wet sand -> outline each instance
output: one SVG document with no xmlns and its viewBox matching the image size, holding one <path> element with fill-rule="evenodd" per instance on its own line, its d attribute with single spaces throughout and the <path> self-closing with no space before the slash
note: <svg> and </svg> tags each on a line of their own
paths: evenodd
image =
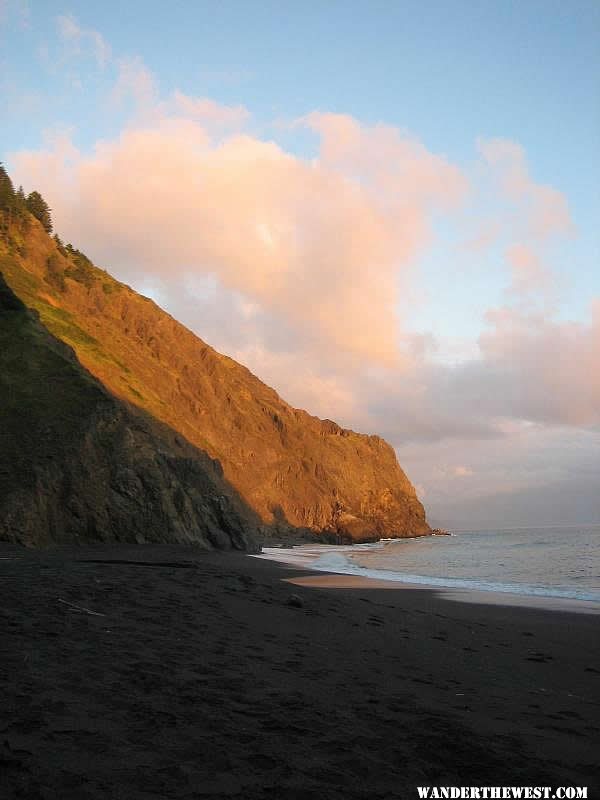
<svg viewBox="0 0 600 800">
<path fill-rule="evenodd" d="M 438 598 L 478 605 L 499 605 L 546 610 L 561 611 L 569 613 L 600 615 L 600 602 L 538 595 L 520 595 L 509 592 L 498 592 L 435 587 L 418 584 L 346 574 L 321 573 L 315 570 L 309 574 L 284 579 L 291 584 L 312 587 L 337 589 L 342 588 L 375 588 L 391 590 L 410 588 L 418 590 L 428 588 L 434 591 Z"/>
<path fill-rule="evenodd" d="M 600 618 L 594 615 L 452 601 L 428 589 L 348 583 L 340 587 L 314 584 L 315 574 L 239 554 L 204 554 L 185 547 L 83 547 L 37 553 L 4 546 L 0 548 L 1 636 L 0 797 L 53 799 L 217 798 L 222 797 L 324 800 L 335 798 L 417 798 L 417 785 L 588 785 L 588 797 L 597 797 L 600 780 Z"/>
</svg>

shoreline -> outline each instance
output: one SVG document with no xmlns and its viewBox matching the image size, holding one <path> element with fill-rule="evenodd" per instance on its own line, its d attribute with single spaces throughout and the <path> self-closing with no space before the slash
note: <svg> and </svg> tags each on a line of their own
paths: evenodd
<svg viewBox="0 0 600 800">
<path fill-rule="evenodd" d="M 578 614 L 600 615 L 600 604 L 592 601 L 541 595 L 537 596 L 506 592 L 482 591 L 471 589 L 460 589 L 444 588 L 439 586 L 381 579 L 341 573 L 331 573 L 313 570 L 318 575 L 299 578 L 284 579 L 292 584 L 323 589 L 383 589 L 392 591 L 413 590 L 424 590 L 434 592 L 439 598 L 452 602 L 469 603 L 475 605 L 494 605 L 537 609 L 550 612 L 564 612 Z"/>
<path fill-rule="evenodd" d="M 316 574 L 239 553 L 207 553 L 177 545 L 93 545 L 39 552 L 0 549 L 0 618 L 5 646 L 0 676 L 3 697 L 1 795 L 5 797 L 148 800 L 152 798 L 241 797 L 250 800 L 366 800 L 416 797 L 418 785 L 526 785 L 587 786 L 590 798 L 600 786 L 597 748 L 600 741 L 600 644 L 597 621 L 592 615 L 451 601 L 426 588 L 354 585 L 337 588 L 301 584 Z"/>
<path fill-rule="evenodd" d="M 546 595 L 540 591 L 518 591 L 517 585 L 499 589 L 492 584 L 486 588 L 485 583 L 466 579 L 438 578 L 430 576 L 413 576 L 394 571 L 394 577 L 386 578 L 384 570 L 366 568 L 350 559 L 356 547 L 364 548 L 370 545 L 341 545 L 302 543 L 289 546 L 278 544 L 273 547 L 267 547 L 251 557 L 286 565 L 291 568 L 307 570 L 316 575 L 338 576 L 340 588 L 362 585 L 366 588 L 402 588 L 429 589 L 450 601 L 537 608 L 600 615 L 600 600 L 577 597 L 568 597 L 563 594 L 553 594 L 550 586 Z M 344 570 L 334 565 L 315 566 L 316 560 L 310 550 L 323 547 L 323 554 L 337 554 L 346 560 L 350 569 Z M 314 581 L 315 585 L 336 589 L 333 578 L 326 581 Z M 387 544 L 390 540 L 385 539 L 372 544 Z M 350 582 L 340 579 L 351 578 Z M 368 574 L 362 574 L 357 570 L 361 570 Z M 410 579 L 418 577 L 418 581 Z"/>
</svg>

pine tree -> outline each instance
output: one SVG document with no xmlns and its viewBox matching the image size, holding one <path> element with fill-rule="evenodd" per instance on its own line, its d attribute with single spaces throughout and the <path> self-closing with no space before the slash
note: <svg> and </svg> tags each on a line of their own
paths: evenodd
<svg viewBox="0 0 600 800">
<path fill-rule="evenodd" d="M 61 254 L 62 255 L 66 257 L 68 254 L 63 242 L 58 235 L 59 234 L 54 234 L 53 238 L 55 243 L 58 250 Z"/>
<path fill-rule="evenodd" d="M 39 192 L 33 191 L 26 197 L 26 207 L 33 216 L 40 221 L 47 233 L 51 233 L 53 227 L 50 212 L 51 210 L 48 205 Z"/>
<path fill-rule="evenodd" d="M 12 211 L 15 205 L 15 191 L 11 180 L 2 163 L 0 163 L 0 211 Z"/>
<path fill-rule="evenodd" d="M 13 184 L 8 174 L 0 162 L 0 235 L 7 243 L 9 238 L 9 232 L 15 210 L 16 200 Z"/>
</svg>

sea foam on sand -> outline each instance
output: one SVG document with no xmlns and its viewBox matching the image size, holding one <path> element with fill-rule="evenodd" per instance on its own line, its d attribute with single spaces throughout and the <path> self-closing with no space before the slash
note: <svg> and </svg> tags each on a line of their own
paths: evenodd
<svg viewBox="0 0 600 800">
<path fill-rule="evenodd" d="M 390 543 L 401 544 L 407 540 L 383 540 L 373 543 L 358 545 L 301 545 L 289 548 L 279 547 L 264 547 L 261 553 L 251 557 L 266 559 L 301 569 L 336 574 L 339 578 L 313 576 L 288 579 L 291 584 L 332 588 L 372 587 L 385 588 L 429 588 L 437 590 L 447 599 L 464 602 L 535 607 L 550 610 L 565 610 L 583 613 L 600 614 L 600 604 L 594 592 L 517 584 L 486 580 L 471 580 L 447 576 L 439 577 L 406 573 L 378 568 L 374 569 L 360 565 L 354 559 L 377 551 L 382 552 Z M 394 548 L 396 557 L 389 561 L 397 565 L 399 548 Z"/>
</svg>

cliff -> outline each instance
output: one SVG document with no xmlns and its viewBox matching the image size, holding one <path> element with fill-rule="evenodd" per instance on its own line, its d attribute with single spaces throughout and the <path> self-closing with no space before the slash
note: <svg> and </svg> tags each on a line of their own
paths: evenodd
<svg viewBox="0 0 600 800">
<path fill-rule="evenodd" d="M 116 414 L 120 420 L 111 431 L 126 462 L 138 451 L 149 459 L 153 441 L 147 425 L 162 424 L 171 434 L 222 466 L 224 482 L 258 518 L 266 531 L 283 531 L 293 529 L 324 533 L 339 540 L 368 541 L 376 538 L 428 534 L 424 511 L 411 484 L 397 462 L 393 449 L 382 438 L 358 434 L 289 406 L 276 393 L 234 360 L 219 354 L 149 300 L 120 283 L 78 254 L 50 238 L 37 221 L 32 218 L 0 248 L 0 269 L 15 296 L 28 308 L 38 312 L 40 322 L 55 339 L 45 347 L 58 354 L 60 341 L 72 348 L 78 360 L 78 381 L 93 380 L 93 398 L 85 416 L 94 430 L 106 430 L 106 423 L 98 421 Z M 89 439 L 89 427 L 80 437 L 82 448 Z M 132 435 L 141 439 L 130 446 L 126 442 Z M 168 456 L 159 469 L 170 469 Z M 29 315 L 27 328 L 36 327 Z M 31 375 L 30 391 L 37 384 Z M 141 465 L 129 464 L 133 473 Z M 23 333 L 13 331 L 9 338 Z"/>
<path fill-rule="evenodd" d="M 184 542 L 204 546 L 256 550 L 256 518 L 225 482 L 219 464 L 143 414 L 131 412 L 81 366 L 71 348 L 51 335 L 39 321 L 37 312 L 28 311 L 0 277 L 0 539 L 30 545 L 84 541 Z"/>
</svg>

